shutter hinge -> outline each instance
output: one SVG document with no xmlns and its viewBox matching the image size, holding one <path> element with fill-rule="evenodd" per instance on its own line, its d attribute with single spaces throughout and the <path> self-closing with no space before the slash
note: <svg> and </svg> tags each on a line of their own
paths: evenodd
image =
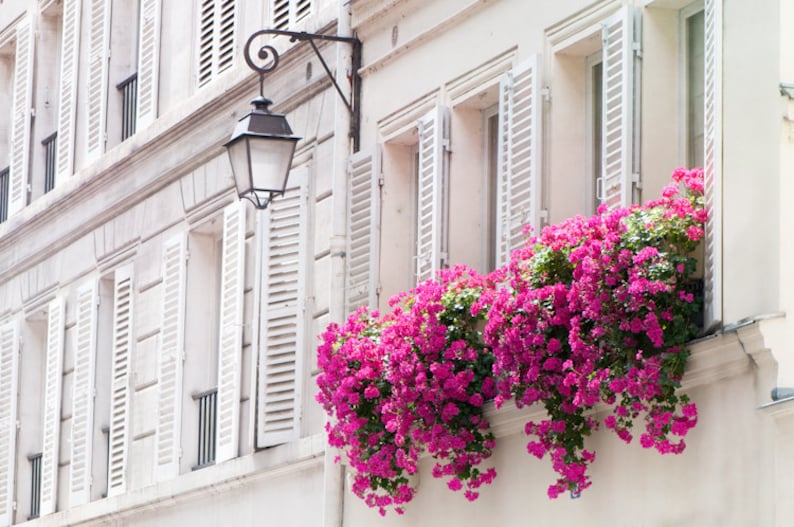
<svg viewBox="0 0 794 527">
<path fill-rule="evenodd" d="M 451 147 L 449 138 L 444 138 L 442 141 L 442 146 L 445 152 L 451 152 Z"/>
<path fill-rule="evenodd" d="M 638 42 L 633 42 L 632 45 L 632 49 L 635 56 L 639 58 L 642 58 L 642 51 L 641 44 Z"/>
<path fill-rule="evenodd" d="M 539 219 L 542 225 L 543 224 L 547 224 L 548 222 L 549 217 L 549 213 L 547 209 L 542 209 L 539 213 Z"/>
<path fill-rule="evenodd" d="M 35 107 L 31 107 L 30 112 L 30 116 L 33 118 L 35 118 L 36 114 L 36 111 Z"/>
<path fill-rule="evenodd" d="M 444 252 L 440 252 L 440 266 L 441 268 L 445 268 L 448 264 L 448 253 Z"/>
<path fill-rule="evenodd" d="M 380 296 L 380 295 L 382 291 L 382 284 L 379 283 L 376 287 L 375 290 L 376 296 Z"/>
<path fill-rule="evenodd" d="M 185 261 L 188 261 L 190 258 L 190 252 L 191 251 L 187 250 L 185 252 L 185 258 L 184 256 Z"/>
<path fill-rule="evenodd" d="M 379 187 L 383 187 L 385 183 L 385 179 L 382 173 L 378 178 L 378 183 Z"/>
<path fill-rule="evenodd" d="M 640 174 L 638 173 L 632 173 L 631 180 L 631 181 L 635 187 L 635 188 L 640 189 L 642 188 L 641 180 L 640 178 Z"/>
<path fill-rule="evenodd" d="M 545 86 L 541 91 L 541 95 L 544 101 L 549 102 L 551 102 L 551 97 L 550 88 L 549 86 Z"/>
</svg>

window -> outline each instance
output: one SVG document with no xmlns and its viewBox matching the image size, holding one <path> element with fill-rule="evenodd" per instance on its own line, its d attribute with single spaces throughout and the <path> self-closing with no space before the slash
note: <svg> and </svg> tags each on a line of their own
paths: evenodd
<svg viewBox="0 0 794 527">
<path fill-rule="evenodd" d="M 197 74 L 198 86 L 203 86 L 233 65 L 234 61 L 237 26 L 237 0 L 200 0 L 200 9 L 198 21 L 198 57 Z"/>
<path fill-rule="evenodd" d="M 497 268 L 498 255 L 497 230 L 498 219 L 497 215 L 498 207 L 497 201 L 498 193 L 498 164 L 499 132 L 499 119 L 496 106 L 483 113 L 485 136 L 485 176 L 486 182 L 485 189 L 486 193 L 484 198 L 485 204 L 485 230 L 484 234 L 485 256 L 485 271 L 489 272 Z"/>
<path fill-rule="evenodd" d="M 41 14 L 37 21 L 37 29 L 35 75 L 36 89 L 34 93 L 33 107 L 36 108 L 35 125 L 32 131 L 32 138 L 34 149 L 31 161 L 31 176 L 29 180 L 32 201 L 52 190 L 55 185 L 56 153 L 57 148 L 58 90 L 57 78 L 58 72 L 58 54 L 61 41 L 61 9 L 52 2 Z"/>
<path fill-rule="evenodd" d="M 217 389 L 213 389 L 206 392 L 193 395 L 194 400 L 198 406 L 197 454 L 197 458 L 196 465 L 192 468 L 197 469 L 214 464 L 216 455 L 217 410 Z"/>
<path fill-rule="evenodd" d="M 57 132 L 56 132 L 41 141 L 44 151 L 44 194 L 49 192 L 55 187 L 55 179 L 57 143 L 56 144 Z"/>
<path fill-rule="evenodd" d="M 134 73 L 117 85 L 117 89 L 121 94 L 122 101 L 121 104 L 121 141 L 125 140 L 134 134 L 136 130 L 137 96 L 138 89 L 137 85 L 138 73 Z"/>
<path fill-rule="evenodd" d="M 0 171 L 0 222 L 5 222 L 8 217 L 9 195 L 9 181 L 10 171 L 9 167 L 7 167 Z"/>
<path fill-rule="evenodd" d="M 602 54 L 600 51 L 588 57 L 586 63 L 587 101 L 589 108 L 587 115 L 589 121 L 587 127 L 591 138 L 589 152 L 592 161 L 588 163 L 591 173 L 591 184 L 587 187 L 588 197 L 588 214 L 594 214 L 603 200 L 602 159 L 603 149 L 603 69 Z"/>
<path fill-rule="evenodd" d="M 31 477 L 30 504 L 30 512 L 28 517 L 29 519 L 38 518 L 40 514 L 41 492 L 41 470 L 42 454 L 40 453 L 29 457 Z"/>
<path fill-rule="evenodd" d="M 704 54 L 704 12 L 701 10 L 688 16 L 684 11 L 685 21 L 686 73 L 686 99 L 687 121 L 686 125 L 687 135 L 686 139 L 687 149 L 687 165 L 691 167 L 697 166 L 702 167 L 704 160 L 703 154 L 704 138 L 704 111 L 705 107 L 704 96 L 705 83 L 704 76 L 705 71 Z"/>
</svg>

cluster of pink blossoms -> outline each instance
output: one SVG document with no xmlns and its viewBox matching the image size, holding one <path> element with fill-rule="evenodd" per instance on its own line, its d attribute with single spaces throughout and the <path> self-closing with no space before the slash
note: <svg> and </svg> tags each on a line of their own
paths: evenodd
<svg viewBox="0 0 794 527">
<path fill-rule="evenodd" d="M 552 498 L 565 491 L 581 492 L 591 484 L 586 468 L 595 461 L 595 452 L 584 449 L 584 438 L 602 424 L 630 443 L 634 421 L 641 417 L 645 424 L 639 443 L 662 453 L 679 453 L 686 447 L 682 437 L 697 423 L 697 407 L 677 391 L 689 351 L 684 347 L 697 331 L 691 319 L 698 309 L 690 279 L 696 264 L 693 254 L 703 235 L 707 212 L 704 208 L 702 171 L 678 169 L 660 199 L 638 207 L 603 210 L 591 218 L 576 217 L 546 229 L 513 254 L 510 264 L 485 278 L 461 266 L 447 271 L 390 301 L 392 311 L 384 315 L 360 309 L 342 326 L 329 325 L 319 350 L 318 400 L 333 419 L 327 426 L 330 444 L 343 450 L 354 473 L 353 492 L 384 513 L 388 506 L 398 511 L 415 495 L 409 477 L 416 472 L 419 456 L 425 451 L 436 460 L 432 475 L 446 478 L 450 490 L 464 489 L 467 499 L 476 500 L 478 487 L 494 480 L 495 470 L 477 468 L 491 453 L 495 443 L 482 410 L 484 401 L 493 398 L 497 407 L 510 398 L 519 406 L 543 404 L 548 418 L 527 423 L 528 452 L 539 458 L 548 455 L 559 478 L 547 491 Z M 609 409 L 602 420 L 594 409 L 597 404 Z"/>
</svg>

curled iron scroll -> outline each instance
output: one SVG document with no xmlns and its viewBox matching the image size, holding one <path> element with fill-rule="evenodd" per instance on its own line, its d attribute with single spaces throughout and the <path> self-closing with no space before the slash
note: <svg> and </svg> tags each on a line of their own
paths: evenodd
<svg viewBox="0 0 794 527">
<path fill-rule="evenodd" d="M 259 31 L 252 34 L 248 39 L 245 45 L 244 52 L 244 57 L 246 62 L 250 68 L 259 73 L 260 89 L 260 95 L 263 95 L 263 84 L 265 74 L 275 70 L 278 65 L 279 59 L 279 55 L 276 49 L 272 46 L 267 44 L 261 45 L 255 53 L 255 59 L 250 52 L 256 38 L 270 32 L 264 31 Z"/>
</svg>

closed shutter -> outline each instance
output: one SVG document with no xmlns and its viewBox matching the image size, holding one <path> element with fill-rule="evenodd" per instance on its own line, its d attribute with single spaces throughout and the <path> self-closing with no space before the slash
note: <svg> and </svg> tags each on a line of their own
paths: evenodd
<svg viewBox="0 0 794 527">
<path fill-rule="evenodd" d="M 525 239 L 523 232 L 525 224 L 539 230 L 540 188 L 540 149 L 542 100 L 540 96 L 540 80 L 539 61 L 536 55 L 528 62 L 514 69 L 502 78 L 500 83 L 498 165 L 497 215 L 497 265 L 502 266 L 508 262 L 512 251 L 522 246 Z"/>
<path fill-rule="evenodd" d="M 133 340 L 133 269 L 131 264 L 115 271 L 114 287 L 112 368 L 111 381 L 108 474 L 108 496 L 120 494 L 126 491 L 129 439 L 130 434 L 131 360 Z"/>
<path fill-rule="evenodd" d="M 9 193 L 8 216 L 12 215 L 23 208 L 27 203 L 27 190 L 29 162 L 34 58 L 34 31 L 30 17 L 25 16 L 18 24 L 16 28 L 16 45 L 14 69 L 10 159 Z"/>
<path fill-rule="evenodd" d="M 73 174 L 74 153 L 75 144 L 76 100 L 78 85 L 78 69 L 80 34 L 81 0 L 64 0 L 63 9 L 63 20 L 60 67 L 60 81 L 58 95 L 58 130 L 56 156 L 57 154 L 55 184 L 59 185 Z"/>
<path fill-rule="evenodd" d="M 224 208 L 221 271 L 220 309 L 218 355 L 218 378 L 216 444 L 216 462 L 221 462 L 237 456 L 238 448 L 241 369 L 245 247 L 245 211 L 243 202 L 236 202 Z"/>
<path fill-rule="evenodd" d="M 44 390 L 43 441 L 42 456 L 40 516 L 56 512 L 58 474 L 60 428 L 61 422 L 61 402 L 62 373 L 64 341 L 64 302 L 62 298 L 57 298 L 50 302 L 48 312 L 46 355 Z"/>
<path fill-rule="evenodd" d="M 704 293 L 704 328 L 710 328 L 722 320 L 722 297 L 721 264 L 722 249 L 721 234 L 722 131 L 722 0 L 706 0 L 704 15 L 704 31 L 705 39 L 704 48 L 705 76 L 704 99 L 704 170 L 705 206 L 710 211 L 705 230 Z"/>
<path fill-rule="evenodd" d="M 416 269 L 416 283 L 435 277 L 436 272 L 446 263 L 447 225 L 447 185 L 449 134 L 449 113 L 447 108 L 438 106 L 419 121 L 418 128 L 419 141 L 418 148 L 417 187 Z"/>
<path fill-rule="evenodd" d="M 136 125 L 138 129 L 143 129 L 156 119 L 157 115 L 159 72 L 159 55 L 161 0 L 142 0 L 140 7 L 140 20 L 138 78 L 138 84 Z"/>
<path fill-rule="evenodd" d="M 19 329 L 17 321 L 13 321 L 0 326 L 0 526 L 8 526 L 12 524 L 14 513 L 14 485 L 16 452 L 17 418 L 18 371 L 19 349 Z"/>
<path fill-rule="evenodd" d="M 231 67 L 234 62 L 237 27 L 237 0 L 202 0 L 200 7 L 197 77 L 199 86 L 203 86 L 223 71 Z"/>
<path fill-rule="evenodd" d="M 295 28 L 297 24 L 312 13 L 313 0 L 271 0 L 271 27 L 275 29 L 287 30 Z"/>
<path fill-rule="evenodd" d="M 272 202 L 265 213 L 264 296 L 261 313 L 262 337 L 260 345 L 257 435 L 257 447 L 264 447 L 283 443 L 297 438 L 300 432 L 301 374 L 305 340 L 306 279 L 308 203 L 307 170 L 291 172 L 288 187 L 283 196 Z"/>
<path fill-rule="evenodd" d="M 94 406 L 97 312 L 97 291 L 95 281 L 78 288 L 76 300 L 76 321 L 74 351 L 73 392 L 70 483 L 69 496 L 69 506 L 76 506 L 90 501 L 91 470 Z"/>
<path fill-rule="evenodd" d="M 598 186 L 600 190 L 599 200 L 610 208 L 631 205 L 633 197 L 632 179 L 633 159 L 633 109 L 634 87 L 633 74 L 634 66 L 633 55 L 634 51 L 633 10 L 629 7 L 625 7 L 605 21 L 602 30 L 603 98 L 602 105 L 603 117 L 601 178 Z"/>
<path fill-rule="evenodd" d="M 103 153 L 105 144 L 107 102 L 107 81 L 108 75 L 110 0 L 89 0 L 89 30 L 87 76 L 87 156 L 89 161 L 96 159 Z"/>
<path fill-rule="evenodd" d="M 162 313 L 158 370 L 158 414 L 156 434 L 156 480 L 163 480 L 173 478 L 179 474 L 179 463 L 181 428 L 182 381 L 184 345 L 186 265 L 185 236 L 181 234 L 165 242 L 163 249 Z"/>
<path fill-rule="evenodd" d="M 380 219 L 380 160 L 378 154 L 360 152 L 351 156 L 348 166 L 348 202 L 346 268 L 346 309 L 349 314 L 361 305 L 377 307 L 377 297 L 379 257 Z"/>
</svg>

